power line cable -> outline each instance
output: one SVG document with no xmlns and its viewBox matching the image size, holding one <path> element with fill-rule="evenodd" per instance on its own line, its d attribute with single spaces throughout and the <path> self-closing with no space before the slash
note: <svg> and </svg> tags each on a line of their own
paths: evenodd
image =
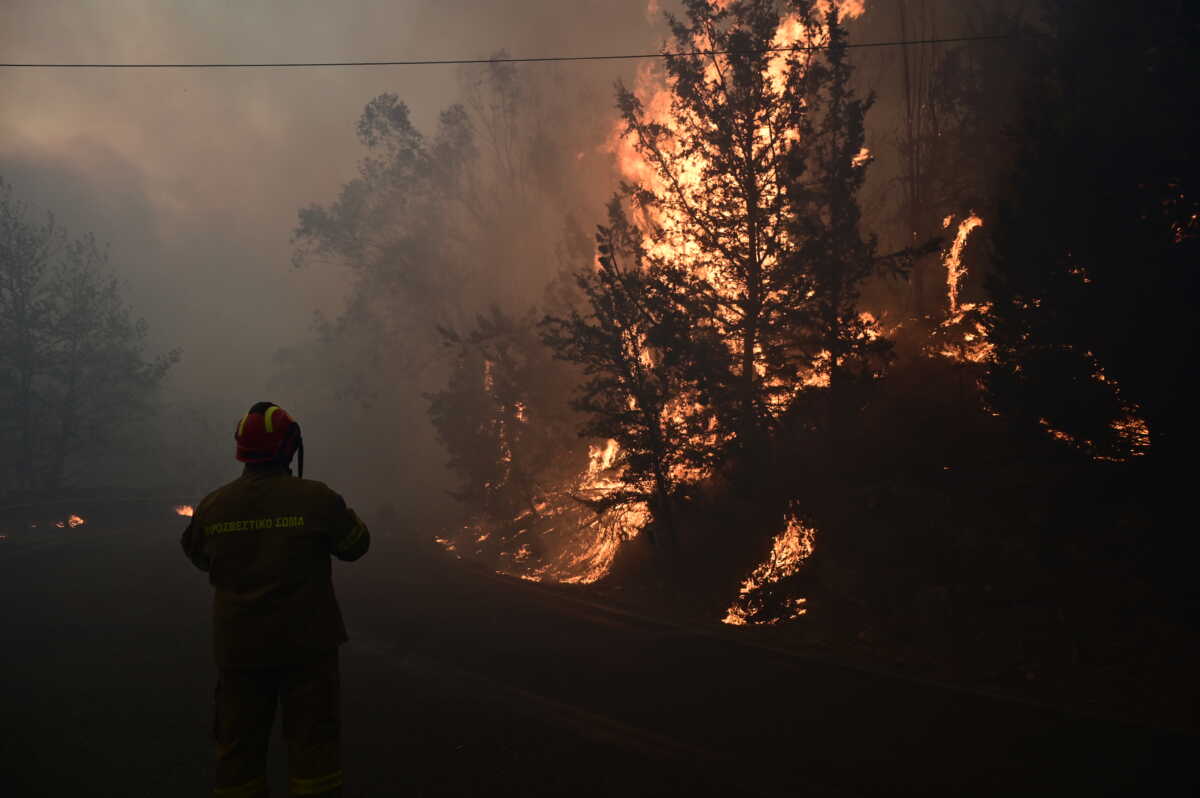
<svg viewBox="0 0 1200 798">
<path fill-rule="evenodd" d="M 371 61 L 221 63 L 0 63 L 0 68 L 51 69 L 224 69 L 418 66 L 463 65 L 502 63 L 531 63 L 626 60 L 727 55 L 746 55 L 773 52 L 797 52 L 827 49 L 830 45 L 813 45 L 809 46 L 770 48 L 758 50 L 699 51 L 602 55 L 485 58 Z M 927 44 L 931 45 L 995 40 L 1011 38 L 1006 34 L 859 43 L 847 43 L 848 48 L 890 47 Z"/>
</svg>

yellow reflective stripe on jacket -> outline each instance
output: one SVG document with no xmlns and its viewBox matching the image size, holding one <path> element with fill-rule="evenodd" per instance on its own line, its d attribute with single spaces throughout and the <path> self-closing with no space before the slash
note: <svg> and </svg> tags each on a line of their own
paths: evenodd
<svg viewBox="0 0 1200 798">
<path fill-rule="evenodd" d="M 358 523 L 337 545 L 337 552 L 345 552 L 361 539 L 366 530 L 362 524 Z"/>
<path fill-rule="evenodd" d="M 265 411 L 264 418 L 264 424 L 265 432 L 269 433 L 273 432 L 272 415 L 280 409 L 278 406 L 272 406 Z"/>
<path fill-rule="evenodd" d="M 290 787 L 292 795 L 315 795 L 335 789 L 343 786 L 343 771 L 338 770 L 325 775 L 313 778 L 290 778 Z"/>
<path fill-rule="evenodd" d="M 220 787 L 214 788 L 213 793 L 214 798 L 258 798 L 267 794 L 267 784 L 265 776 L 260 776 L 242 784 L 231 787 Z"/>
</svg>

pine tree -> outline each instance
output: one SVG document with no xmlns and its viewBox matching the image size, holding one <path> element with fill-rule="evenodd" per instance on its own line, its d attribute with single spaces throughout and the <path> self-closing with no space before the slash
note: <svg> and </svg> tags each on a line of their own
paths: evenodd
<svg viewBox="0 0 1200 798">
<path fill-rule="evenodd" d="M 676 52 L 724 54 L 673 56 L 665 60 L 671 107 L 667 118 L 653 118 L 633 92 L 620 86 L 617 101 L 625 122 L 625 139 L 649 169 L 646 181 L 625 187 L 646 238 L 645 263 L 673 291 L 680 310 L 691 318 L 691 330 L 724 344 L 726 356 L 711 362 L 702 387 L 719 419 L 721 437 L 743 454 L 759 450 L 769 438 L 795 384 L 813 363 L 792 346 L 787 326 L 800 310 L 805 297 L 795 292 L 798 244 L 795 238 L 789 189 L 807 143 L 795 134 L 803 127 L 820 71 L 809 68 L 820 57 L 809 47 L 778 53 L 777 33 L 785 12 L 806 34 L 799 43 L 820 42 L 823 33 L 812 2 L 747 0 L 718 7 L 704 0 L 687 0 L 684 19 L 669 18 Z"/>
<path fill-rule="evenodd" d="M 454 362 L 447 386 L 429 396 L 429 414 L 439 439 L 450 456 L 449 466 L 461 482 L 455 494 L 469 517 L 504 523 L 527 511 L 537 515 L 539 500 L 548 486 L 578 473 L 586 462 L 586 447 L 563 444 L 571 439 L 579 420 L 568 410 L 569 392 L 578 377 L 572 368 L 553 359 L 551 351 L 543 345 L 533 312 L 517 317 L 495 308 L 479 317 L 468 333 L 442 329 L 443 340 Z"/>
<path fill-rule="evenodd" d="M 717 473 L 760 476 L 781 440 L 781 423 L 826 429 L 861 403 L 859 388 L 876 378 L 890 346 L 857 307 L 860 284 L 882 267 L 902 268 L 907 254 L 879 258 L 872 238 L 861 235 L 857 196 L 865 170 L 863 118 L 871 103 L 852 94 L 845 33 L 834 10 L 819 19 L 808 2 L 786 5 L 807 34 L 804 40 L 825 46 L 770 55 L 781 18 L 774 2 L 736 2 L 720 8 L 698 0 L 687 3 L 687 21 L 671 20 L 678 51 L 718 50 L 726 54 L 668 58 L 671 111 L 666 118 L 652 118 L 634 93 L 620 88 L 618 98 L 632 150 L 649 165 L 650 173 L 641 185 L 629 185 L 611 202 L 609 222 L 599 234 L 599 266 L 578 274 L 584 308 L 546 321 L 546 341 L 563 358 L 582 365 L 588 377 L 575 407 L 589 415 L 584 433 L 616 440 L 621 446 L 627 491 L 613 494 L 614 501 L 648 500 L 660 523 L 669 517 L 672 498 L 700 477 Z"/>
<path fill-rule="evenodd" d="M 829 427 L 836 438 L 839 426 L 861 401 L 859 388 L 870 383 L 880 374 L 890 355 L 891 343 L 881 335 L 872 317 L 860 313 L 858 302 L 863 282 L 884 268 L 902 272 L 914 251 L 906 251 L 881 258 L 877 255 L 875 236 L 863 236 L 858 198 L 870 159 L 865 146 L 864 118 L 874 98 L 859 99 L 849 85 L 853 69 L 848 61 L 846 31 L 839 23 L 836 10 L 830 9 L 824 19 L 829 41 L 822 60 L 809 69 L 811 113 L 803 119 L 800 136 L 804 146 L 793 151 L 795 179 L 789 191 L 792 235 L 798 246 L 789 263 L 787 293 L 796 299 L 786 315 L 788 340 L 804 360 L 816 364 L 816 382 L 827 384 L 824 418 L 807 420 Z"/>
<path fill-rule="evenodd" d="M 30 220 L 26 204 L 13 196 L 11 187 L 0 180 L 0 409 L 1 466 L 7 471 L 0 485 L 25 490 L 58 490 L 70 476 L 70 460 L 114 445 L 123 429 L 146 418 L 154 407 L 157 387 L 180 356 L 177 349 L 151 359 L 146 354 L 147 325 L 125 304 L 117 279 L 108 266 L 108 252 L 89 234 L 71 240 L 49 214 L 43 224 Z"/>
<path fill-rule="evenodd" d="M 704 398 L 695 394 L 697 364 L 720 348 L 720 343 L 701 331 L 688 346 L 680 345 L 694 332 L 691 318 L 681 313 L 660 266 L 648 264 L 639 231 L 629 224 L 617 199 L 610 204 L 609 224 L 598 229 L 598 267 L 582 271 L 575 276 L 585 309 L 572 309 L 564 316 L 547 316 L 543 323 L 543 338 L 559 357 L 582 366 L 585 377 L 573 406 L 588 417 L 580 430 L 583 435 L 617 442 L 624 487 L 605 496 L 599 509 L 645 501 L 656 523 L 674 540 L 675 528 L 671 508 L 676 493 L 689 475 L 712 466 L 716 453 L 707 430 L 714 417 L 699 401 L 684 407 L 678 401 L 681 397 Z"/>
</svg>

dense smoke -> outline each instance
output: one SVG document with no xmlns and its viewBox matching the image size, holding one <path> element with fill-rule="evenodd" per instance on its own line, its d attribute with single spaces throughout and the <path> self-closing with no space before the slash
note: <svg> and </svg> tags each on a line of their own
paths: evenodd
<svg viewBox="0 0 1200 798">
<path fill-rule="evenodd" d="M 313 475 L 361 477 L 390 465 L 386 476 L 363 483 L 377 498 L 394 492 L 397 462 L 420 462 L 416 477 L 438 472 L 439 452 L 413 449 L 413 438 L 429 440 L 424 410 L 415 401 L 404 409 L 376 408 L 367 414 L 351 400 L 328 412 L 337 374 L 306 373 L 304 384 L 279 381 L 281 348 L 303 349 L 313 343 L 312 314 L 341 315 L 353 276 L 340 268 L 291 269 L 291 235 L 301 206 L 332 201 L 365 153 L 355 136 L 354 123 L 371 98 L 391 91 L 410 107 L 414 125 L 432 135 L 439 113 L 456 102 L 466 103 L 471 74 L 449 67 L 228 71 L 6 71 L 0 126 L 0 173 L 37 212 L 53 211 L 72 232 L 91 232 L 111 245 L 111 265 L 124 283 L 129 303 L 150 324 L 150 349 L 182 348 L 184 358 L 169 378 L 164 412 L 172 440 L 167 468 L 195 491 L 234 468 L 227 458 L 229 426 L 248 403 L 268 395 L 307 422 Z M 504 49 L 516 56 L 653 51 L 657 37 L 640 0 L 623 3 L 527 3 L 522 7 L 422 2 L 364 6 L 355 13 L 321 4 L 272 3 L 232 13 L 181 2 L 148 6 L 9 4 L 0 43 L 11 62 L 209 62 L 488 57 Z M 520 79 L 548 80 L 557 118 L 541 120 L 543 139 L 558 148 L 582 148 L 585 174 L 553 176 L 580 206 L 606 192 L 592 141 L 569 140 L 587 126 L 603 131 L 612 103 L 607 89 L 626 65 L 584 63 L 551 74 L 554 67 L 522 67 Z M 529 291 L 528 301 L 537 301 L 546 264 L 495 247 L 492 285 Z M 350 428 L 369 427 L 400 412 L 414 413 L 395 440 L 369 432 L 371 446 L 339 451 L 336 444 Z M 504 228 L 507 242 L 534 242 L 559 236 L 564 221 L 538 218 Z"/>
</svg>

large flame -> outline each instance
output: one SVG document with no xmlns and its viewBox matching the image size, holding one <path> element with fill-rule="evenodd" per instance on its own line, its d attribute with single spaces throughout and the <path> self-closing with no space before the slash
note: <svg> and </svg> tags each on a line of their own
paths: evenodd
<svg viewBox="0 0 1200 798">
<path fill-rule="evenodd" d="M 704 127 L 703 121 L 688 117 L 694 112 L 675 102 L 672 80 L 664 73 L 661 65 L 648 63 L 639 69 L 634 87 L 645 121 L 668 133 L 657 142 L 669 166 L 650 162 L 638 148 L 638 134 L 619 121 L 614 126 L 607 145 L 624 179 L 659 196 L 672 196 L 682 201 L 659 204 L 639 211 L 646 215 L 642 245 L 649 256 L 676 263 L 691 263 L 694 271 L 728 301 L 710 322 L 727 330 L 739 324 L 737 300 L 741 288 L 732 282 L 715 263 L 706 258 L 691 235 L 688 208 L 703 207 L 712 202 L 712 185 L 703 178 L 709 165 L 703 154 L 669 133 L 683 125 Z M 775 92 L 784 93 L 791 48 L 816 48 L 828 43 L 828 33 L 823 25 L 809 26 L 799 14 L 788 14 L 781 19 L 771 43 L 777 50 L 766 58 L 765 75 Z M 799 389 L 828 386 L 828 352 L 819 354 L 799 380 Z M 824 0 L 817 5 L 821 13 L 836 9 L 842 21 L 857 18 L 865 12 L 864 0 Z M 763 206 L 769 206 L 782 187 L 777 180 L 765 179 L 756 188 Z M 705 79 L 719 82 L 722 68 L 728 66 L 728 56 L 713 55 L 706 66 Z M 755 145 L 767 162 L 776 144 L 771 140 L 772 131 L 765 122 Z M 675 422 L 682 421 L 692 401 L 683 396 L 668 409 Z M 783 413 L 789 403 L 789 397 L 779 391 L 769 403 L 770 409 Z M 751 364 L 760 377 L 768 371 L 758 346 Z M 859 167 L 871 160 L 871 152 L 865 145 L 852 161 Z M 712 43 L 703 35 L 693 44 L 698 51 L 712 50 Z M 740 358 L 738 335 L 727 335 L 733 355 Z M 713 8 L 725 10 L 733 0 L 709 0 Z M 781 132 L 782 137 L 795 141 L 801 134 L 795 129 Z M 769 271 L 775 264 L 766 258 L 760 268 Z M 772 387 L 783 388 L 782 378 L 776 377 Z"/>
<path fill-rule="evenodd" d="M 669 137 L 661 143 L 672 163 L 670 180 L 638 151 L 636 134 L 628 131 L 622 122 L 616 122 L 606 148 L 614 155 L 621 174 L 629 182 L 643 187 L 660 196 L 675 192 L 690 205 L 704 205 L 711 188 L 703 179 L 707 163 L 702 154 L 694 151 L 683 154 L 684 143 Z M 638 69 L 633 90 L 641 103 L 644 117 L 648 123 L 662 125 L 666 131 L 674 130 L 680 121 L 695 122 L 699 120 L 678 118 L 690 113 L 673 102 L 673 86 L 659 63 L 648 62 Z M 783 92 L 788 66 L 789 48 L 820 47 L 828 42 L 827 33 L 822 26 L 811 27 L 797 14 L 787 14 L 781 20 L 771 45 L 779 51 L 769 54 L 765 74 L 777 92 Z M 647 236 L 643 243 L 649 254 L 682 262 L 689 259 L 700 261 L 698 244 L 688 236 L 685 213 L 679 206 L 654 209 L 648 220 L 662 232 L 654 238 Z M 843 21 L 860 17 L 865 11 L 865 0 L 824 0 L 817 5 L 821 13 L 835 7 Z M 706 70 L 705 79 L 717 80 L 728 56 L 712 56 Z M 701 266 L 702 275 L 721 289 L 719 274 Z M 693 44 L 698 51 L 712 50 L 712 43 L 702 36 Z M 771 146 L 769 128 L 758 131 L 764 151 Z M 870 150 L 865 147 L 854 159 L 855 166 L 870 160 Z M 709 0 L 715 9 L 726 9 L 733 0 Z M 779 189 L 767 181 L 760 188 L 768 192 Z M 794 140 L 800 133 L 793 130 L 784 134 Z M 736 291 L 736 286 L 724 286 L 731 297 Z"/>
</svg>

